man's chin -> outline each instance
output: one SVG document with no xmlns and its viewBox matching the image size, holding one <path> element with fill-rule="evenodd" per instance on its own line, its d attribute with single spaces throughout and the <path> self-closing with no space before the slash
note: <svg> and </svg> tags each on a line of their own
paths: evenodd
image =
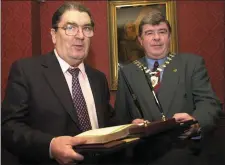
<svg viewBox="0 0 225 165">
<path fill-rule="evenodd" d="M 86 55 L 82 54 L 79 55 L 77 54 L 73 55 L 72 54 L 72 59 L 77 60 L 84 60 L 86 57 Z"/>
<path fill-rule="evenodd" d="M 157 50 L 159 51 L 154 51 L 152 54 L 157 57 L 162 57 L 160 58 L 167 56 L 168 52 L 163 51 L 161 50 Z"/>
<path fill-rule="evenodd" d="M 84 61 L 85 57 L 86 56 L 79 56 L 75 55 L 77 56 L 70 56 L 69 62 L 70 60 L 69 64 L 72 66 L 76 67 Z"/>
<path fill-rule="evenodd" d="M 148 58 L 157 59 L 161 59 L 167 56 L 167 52 L 166 54 L 163 52 L 164 53 L 160 52 L 154 52 L 146 56 L 150 57 Z"/>
</svg>

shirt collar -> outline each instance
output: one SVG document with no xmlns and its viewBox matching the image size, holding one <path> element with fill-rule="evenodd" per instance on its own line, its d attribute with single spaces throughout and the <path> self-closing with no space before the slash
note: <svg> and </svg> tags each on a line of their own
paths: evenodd
<svg viewBox="0 0 225 165">
<path fill-rule="evenodd" d="M 160 67 L 160 65 L 161 65 L 166 61 L 167 57 L 165 57 L 161 59 L 156 60 L 154 59 L 148 58 L 146 55 L 145 57 L 149 68 L 153 68 L 155 61 L 158 61 Z"/>
<path fill-rule="evenodd" d="M 57 52 L 55 48 L 54 51 L 54 52 L 59 63 L 63 73 L 64 74 L 68 73 L 68 69 L 70 68 L 74 68 L 75 67 L 70 66 L 67 62 L 60 57 Z M 85 69 L 83 61 L 82 63 L 78 65 L 79 66 L 75 68 L 78 68 L 79 68 L 81 73 L 84 78 L 86 78 L 87 75 L 86 74 Z"/>
</svg>

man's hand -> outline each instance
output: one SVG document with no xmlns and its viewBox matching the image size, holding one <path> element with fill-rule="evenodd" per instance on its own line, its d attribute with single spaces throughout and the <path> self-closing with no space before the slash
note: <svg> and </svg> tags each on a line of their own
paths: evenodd
<svg viewBox="0 0 225 165">
<path fill-rule="evenodd" d="M 175 118 L 176 122 L 180 123 L 183 122 L 190 120 L 196 121 L 196 119 L 192 116 L 186 113 L 177 113 L 172 117 Z M 193 125 L 192 125 L 189 130 L 185 131 L 183 135 L 181 135 L 181 138 L 184 139 L 189 137 L 198 131 L 200 127 L 198 123 Z"/>
<path fill-rule="evenodd" d="M 50 151 L 52 156 L 59 164 L 64 165 L 71 163 L 76 160 L 76 161 L 80 161 L 84 159 L 84 157 L 76 152 L 74 151 L 73 146 L 74 146 L 86 143 L 85 142 L 85 140 L 79 137 L 64 136 L 60 136 L 60 137 L 53 138 L 50 145 Z"/>
<path fill-rule="evenodd" d="M 132 121 L 132 124 L 136 124 L 136 125 L 144 123 L 145 120 L 143 119 L 136 119 Z"/>
</svg>

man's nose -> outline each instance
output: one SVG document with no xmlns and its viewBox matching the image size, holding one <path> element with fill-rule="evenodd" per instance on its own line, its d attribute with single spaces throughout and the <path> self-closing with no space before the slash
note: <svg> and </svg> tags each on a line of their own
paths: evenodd
<svg viewBox="0 0 225 165">
<path fill-rule="evenodd" d="M 83 32 L 82 27 L 79 27 L 76 35 L 74 36 L 81 39 L 85 38 L 84 37 L 84 36 Z"/>
<path fill-rule="evenodd" d="M 153 36 L 154 41 L 155 40 L 159 40 L 160 38 L 160 37 L 159 33 L 155 32 Z"/>
</svg>

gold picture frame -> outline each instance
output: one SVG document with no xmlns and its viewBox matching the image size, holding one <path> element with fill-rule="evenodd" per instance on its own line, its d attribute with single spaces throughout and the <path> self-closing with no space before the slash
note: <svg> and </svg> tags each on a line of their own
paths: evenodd
<svg viewBox="0 0 225 165">
<path fill-rule="evenodd" d="M 132 0 L 130 1 L 108 1 L 108 21 L 110 44 L 110 90 L 117 90 L 118 80 L 118 65 L 119 61 L 127 62 L 125 57 L 124 59 L 124 53 L 122 57 L 120 42 L 122 45 L 123 41 L 121 39 L 123 35 L 124 31 L 123 30 L 129 26 L 129 28 L 135 30 L 137 33 L 137 26 L 144 14 L 153 8 L 158 8 L 163 12 L 170 23 L 172 28 L 170 50 L 175 53 L 178 49 L 177 36 L 176 13 L 176 1 L 166 0 L 143 1 L 136 1 Z M 136 23 L 134 27 L 130 26 L 130 22 Z M 132 40 L 132 35 L 130 35 Z"/>
</svg>

